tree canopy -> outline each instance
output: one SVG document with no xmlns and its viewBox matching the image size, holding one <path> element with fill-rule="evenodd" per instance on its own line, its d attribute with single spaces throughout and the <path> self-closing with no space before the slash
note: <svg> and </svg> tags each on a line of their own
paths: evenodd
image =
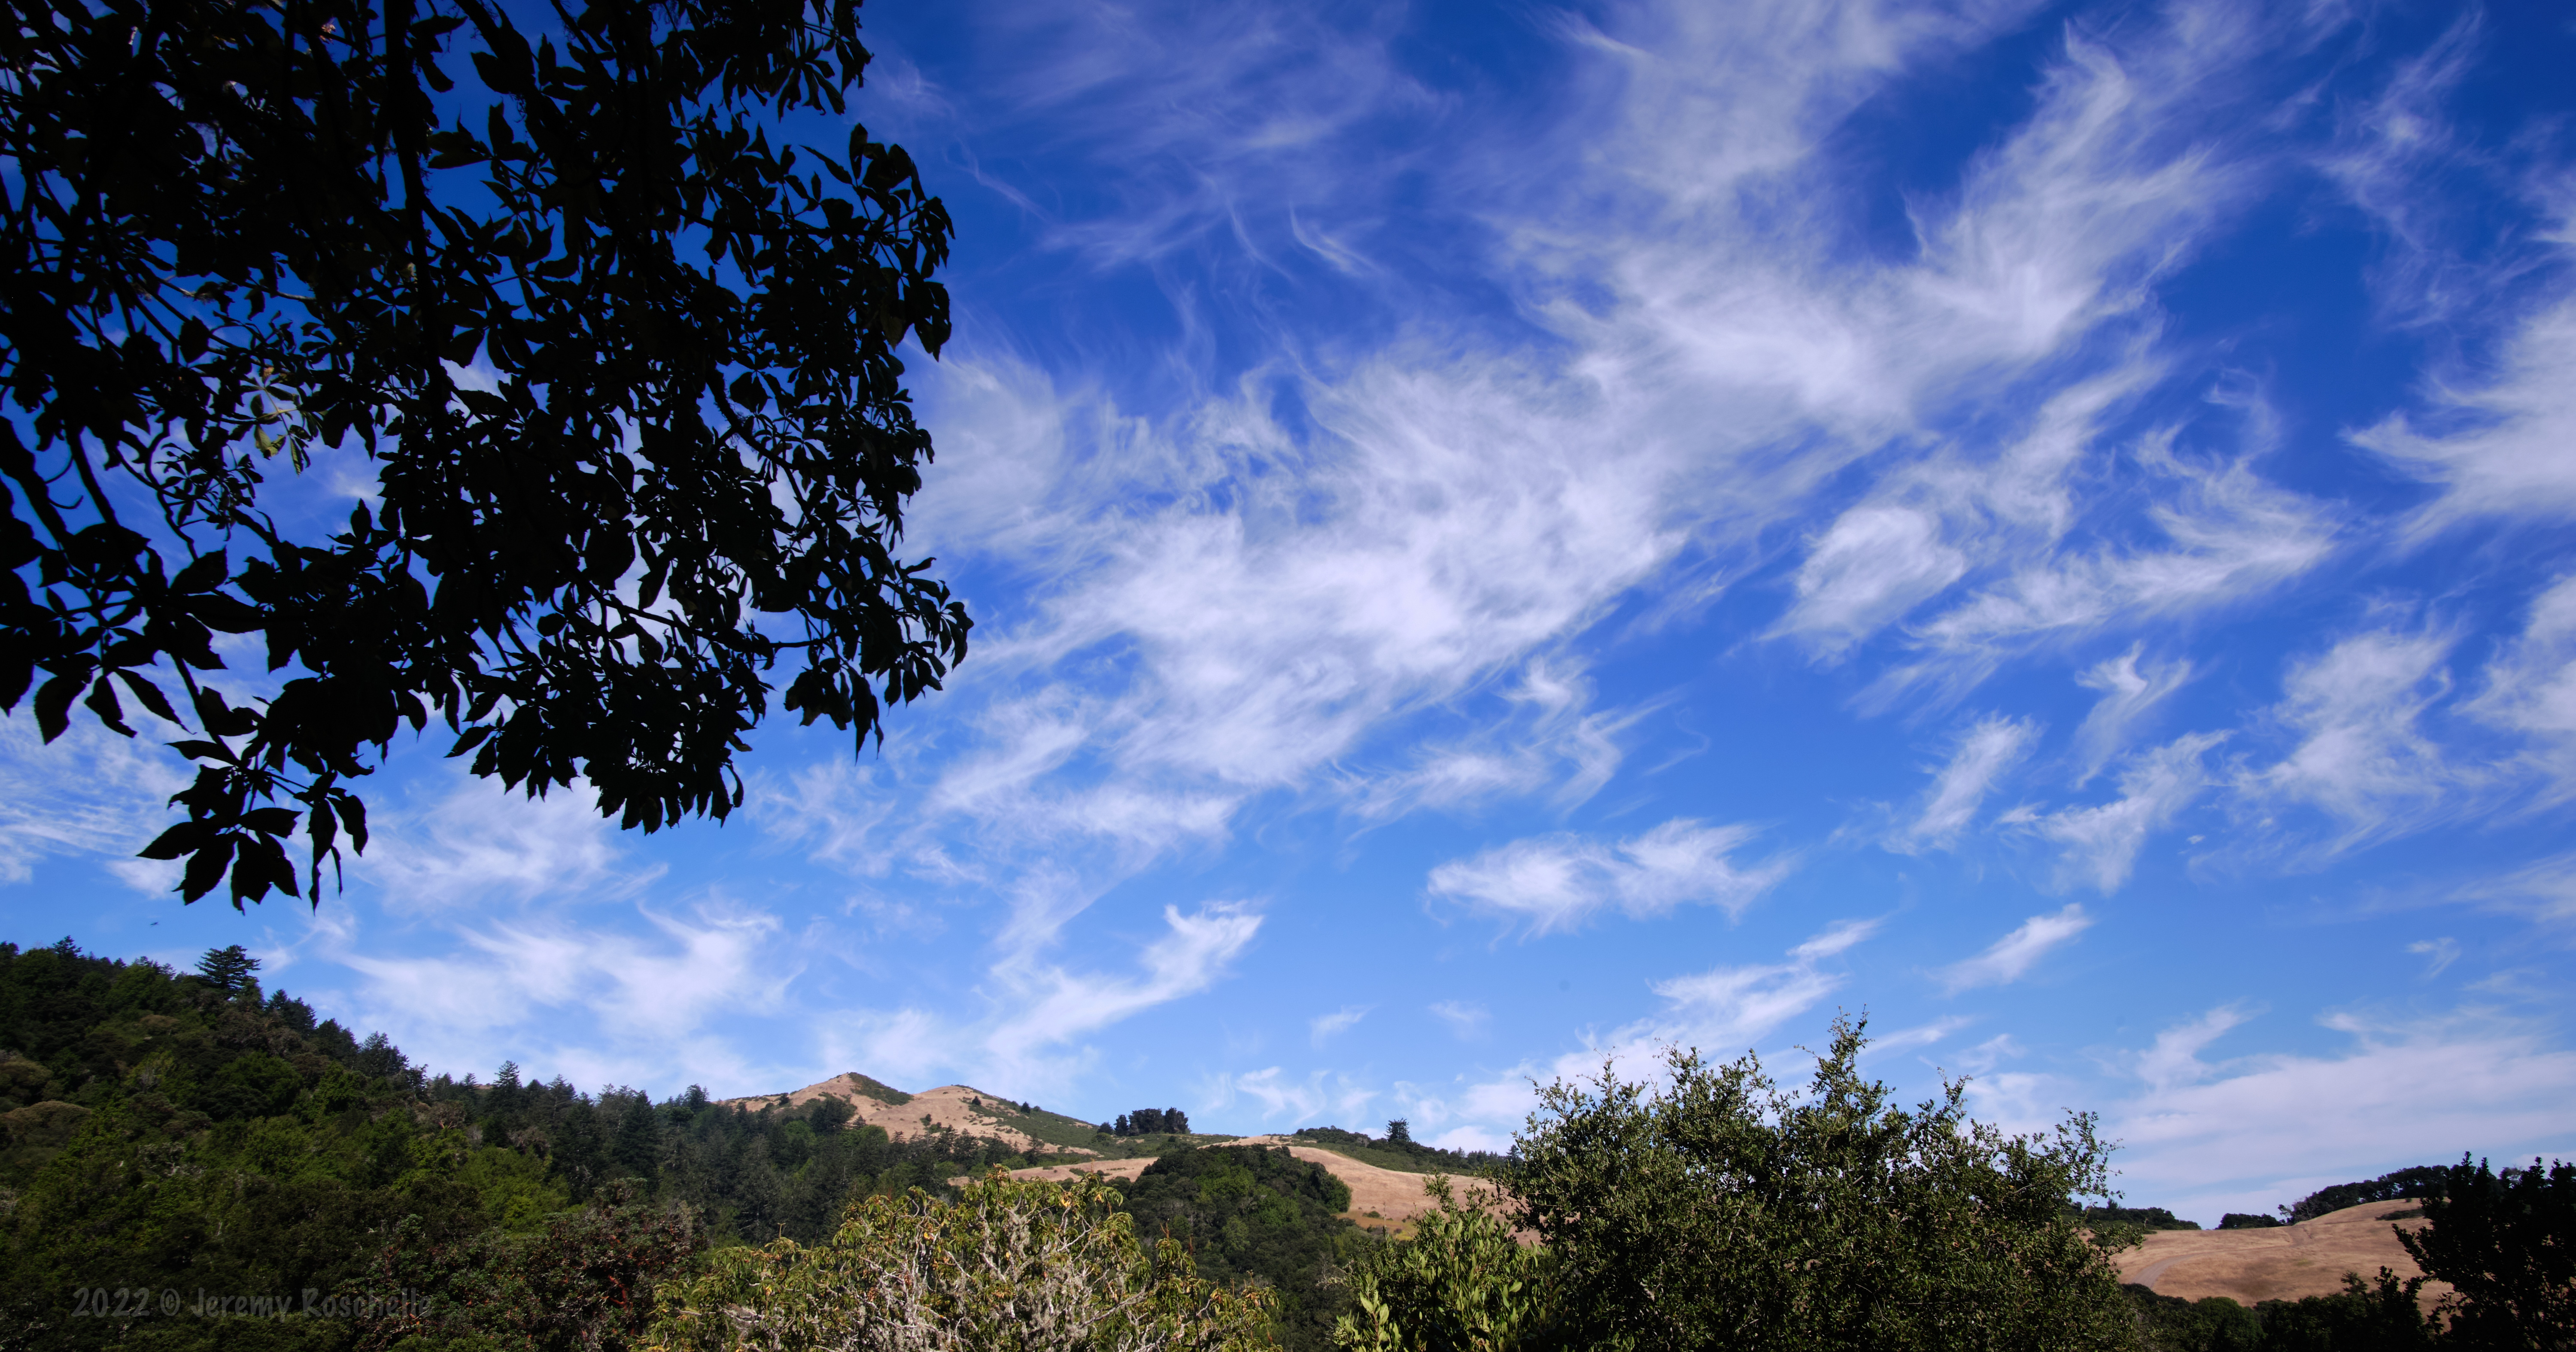
<svg viewBox="0 0 2576 1352">
<path fill-rule="evenodd" d="M 2470 1347 L 2542 1352 L 2576 1347 L 2576 1162 L 2533 1160 L 2528 1167 L 2494 1170 L 2482 1159 L 2473 1166 L 2465 1155 L 2459 1164 L 2443 1169 L 2424 1199 L 2423 1213 L 2429 1225 L 2418 1232 L 2398 1231 L 2399 1241 L 2429 1277 L 2453 1285 L 2438 1307 L 2451 1341 Z"/>
<path fill-rule="evenodd" d="M 143 853 L 186 862 L 180 890 L 192 902 L 228 879 L 235 908 L 275 891 L 320 898 L 324 862 L 368 840 L 361 780 L 401 730 L 443 721 L 474 772 L 535 794 L 586 783 L 603 813 L 648 830 L 743 801 L 735 759 L 783 680 L 782 708 L 881 738 L 883 706 L 931 691 L 966 650 L 969 617 L 898 541 L 932 441 L 913 420 L 897 347 L 909 335 L 934 357 L 950 331 L 941 267 L 953 230 L 905 152 L 837 122 L 868 61 L 852 0 L 611 0 L 559 4 L 534 38 L 486 0 L 63 1 L 17 7 L 0 31 L 0 193 L 0 497 L 0 709 L 28 699 L 48 742 L 86 715 L 131 737 L 127 700 L 189 732 L 171 745 L 199 767 L 179 821 Z M 273 686 L 228 677 L 217 634 L 259 635 Z M 365 484 L 355 504 L 304 479 L 325 458 Z M 786 143 L 790 125 L 831 128 L 829 147 Z M 304 872 L 285 847 L 301 826 Z"/>
<path fill-rule="evenodd" d="M 1579 1346 L 1661 1348 L 2081 1349 L 2131 1346 L 2136 1326 L 2109 1258 L 2120 1239 L 2087 1229 L 2069 1198 L 2106 1195 L 2108 1146 L 2095 1137 L 2091 1118 L 2077 1114 L 2049 1136 L 2013 1136 L 1965 1117 L 1961 1082 L 1909 1112 L 1858 1071 L 1865 1024 L 1839 1019 L 1804 1094 L 1781 1091 L 1752 1056 L 1714 1067 L 1693 1051 L 1673 1050 L 1664 1087 L 1624 1082 L 1609 1065 L 1594 1082 L 1550 1085 L 1498 1177 L 1517 1204 L 1515 1223 L 1536 1232 L 1555 1257 L 1556 1334 Z"/>
</svg>

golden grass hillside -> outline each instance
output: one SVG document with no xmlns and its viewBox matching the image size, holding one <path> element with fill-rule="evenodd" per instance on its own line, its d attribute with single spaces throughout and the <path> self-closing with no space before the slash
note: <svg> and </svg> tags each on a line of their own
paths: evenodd
<svg viewBox="0 0 2576 1352">
<path fill-rule="evenodd" d="M 2422 1274 L 2397 1241 L 2395 1227 L 2418 1228 L 2426 1223 L 2419 1218 L 2390 1221 L 2392 1213 L 2416 1209 L 2418 1202 L 2382 1201 L 2342 1209 L 2295 1225 L 2264 1229 L 2154 1232 L 2141 1247 L 2121 1253 L 2117 1261 L 2124 1282 L 2143 1283 L 2161 1294 L 2195 1300 L 2222 1295 L 2249 1306 L 2270 1299 L 2296 1299 L 2340 1291 L 2346 1271 L 2372 1277 L 2383 1265 L 2404 1278 Z M 2444 1283 L 2428 1283 L 2422 1294 L 2427 1304 L 2449 1290 Z"/>
</svg>

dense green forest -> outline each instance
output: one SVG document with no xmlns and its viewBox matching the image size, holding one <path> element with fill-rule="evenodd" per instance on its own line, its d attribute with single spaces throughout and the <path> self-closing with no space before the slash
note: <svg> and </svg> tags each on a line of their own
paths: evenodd
<svg viewBox="0 0 2576 1352">
<path fill-rule="evenodd" d="M 638 1090 L 527 1082 L 508 1064 L 489 1082 L 428 1075 L 381 1036 L 358 1037 L 282 991 L 264 995 L 253 971 L 212 954 L 203 974 L 85 955 L 68 942 L 30 951 L 0 943 L 0 1240 L 0 1347 L 379 1347 L 439 1327 L 523 1334 L 538 1345 L 589 1346 L 597 1336 L 640 1328 L 656 1277 L 711 1243 L 824 1236 L 853 1196 L 897 1192 L 989 1166 L 1029 1163 L 996 1143 L 951 1135 L 896 1143 L 875 1127 L 850 1128 L 850 1105 L 829 1097 L 793 1111 L 714 1106 L 700 1090 L 658 1104 Z M 325 1307 L 363 1317 L 302 1318 Z"/>
<path fill-rule="evenodd" d="M 1126 1207 L 1145 1241 L 1173 1238 L 1192 1254 L 1198 1277 L 1229 1285 L 1258 1285 L 1271 1291 L 1276 1302 L 1272 1328 L 1282 1346 L 1294 1352 L 1323 1352 L 1334 1321 L 1348 1307 L 1349 1295 L 1336 1279 L 1339 1268 L 1375 1243 L 1340 1215 L 1351 1207 L 1350 1188 L 1321 1166 L 1297 1160 L 1280 1148 L 1215 1146 L 1167 1155 L 1153 1163 L 1124 1191 Z"/>
</svg>

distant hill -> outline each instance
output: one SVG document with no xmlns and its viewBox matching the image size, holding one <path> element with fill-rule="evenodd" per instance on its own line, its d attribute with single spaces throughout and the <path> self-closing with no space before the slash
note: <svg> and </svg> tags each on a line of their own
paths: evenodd
<svg viewBox="0 0 2576 1352">
<path fill-rule="evenodd" d="M 1100 1125 L 966 1085 L 949 1085 L 916 1093 L 903 1091 L 858 1071 L 849 1071 L 796 1090 L 718 1100 L 716 1106 L 791 1110 L 830 1096 L 851 1104 L 855 1123 L 877 1127 L 899 1142 L 942 1136 L 989 1141 L 1034 1157 L 1051 1153 L 1106 1159 L 1152 1158 L 1173 1148 L 1222 1144 L 1239 1138 L 1221 1133 L 1153 1132 L 1120 1137 L 1102 1132 Z"/>
<path fill-rule="evenodd" d="M 2402 1277 L 2419 1276 L 2421 1271 L 2394 1237 L 2397 1227 L 2421 1228 L 2420 1214 L 2395 1199 L 2344 1208 L 2288 1225 L 2259 1229 L 2161 1231 L 2149 1234 L 2143 1244 L 2118 1256 L 2123 1281 L 2144 1285 L 2163 1295 L 2195 1300 L 2222 1295 L 2250 1307 L 2266 1300 L 2291 1300 L 2337 1292 L 2344 1272 L 2374 1273 L 2384 1265 Z M 2424 1290 L 2427 1303 L 2450 1288 L 2433 1282 Z"/>
<path fill-rule="evenodd" d="M 967 1085 L 949 1085 L 916 1093 L 902 1091 L 857 1071 L 849 1071 L 793 1091 L 720 1100 L 718 1106 L 794 1109 L 828 1096 L 848 1101 L 855 1111 L 855 1121 L 883 1129 L 892 1140 L 903 1141 L 944 1134 L 995 1141 L 1026 1154 L 1065 1153 L 1089 1156 L 1128 1153 L 1122 1150 L 1104 1150 L 1095 1124 L 1042 1109 Z"/>
</svg>

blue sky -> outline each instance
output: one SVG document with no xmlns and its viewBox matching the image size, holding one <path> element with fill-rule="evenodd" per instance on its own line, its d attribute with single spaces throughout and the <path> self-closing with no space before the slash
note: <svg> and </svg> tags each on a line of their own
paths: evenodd
<svg viewBox="0 0 2576 1352">
<path fill-rule="evenodd" d="M 853 113 L 913 151 L 958 218 L 956 342 L 913 386 L 940 450 L 912 532 L 978 616 L 977 647 L 946 693 L 895 715 L 881 754 L 780 724 L 758 734 L 747 811 L 651 837 L 617 833 L 575 797 L 528 803 L 461 776 L 436 743 L 401 747 L 373 790 L 378 843 L 323 907 L 180 908 L 161 867 L 134 860 L 181 769 L 91 727 L 41 749 L 23 712 L 0 726 L 0 897 L 9 937 L 185 963 L 211 944 L 248 943 L 278 984 L 444 1068 L 750 1093 L 857 1069 L 914 1088 L 959 1080 L 1084 1116 L 1176 1104 L 1207 1130 L 1410 1121 L 1426 1139 L 1499 1146 L 1545 1079 L 1615 1062 L 1640 1075 L 1664 1043 L 1762 1053 L 1790 1076 L 1838 1008 L 1870 1014 L 1874 1070 L 1916 1097 L 1967 1073 L 1978 1114 L 2021 1128 L 2099 1111 L 2132 1199 L 2209 1221 L 2408 1163 L 2576 1149 L 2576 1056 L 2566 999 L 2576 918 L 2576 99 L 2576 33 L 2559 5 L 1103 4 L 971 2 L 868 10 L 879 61 Z"/>
</svg>

